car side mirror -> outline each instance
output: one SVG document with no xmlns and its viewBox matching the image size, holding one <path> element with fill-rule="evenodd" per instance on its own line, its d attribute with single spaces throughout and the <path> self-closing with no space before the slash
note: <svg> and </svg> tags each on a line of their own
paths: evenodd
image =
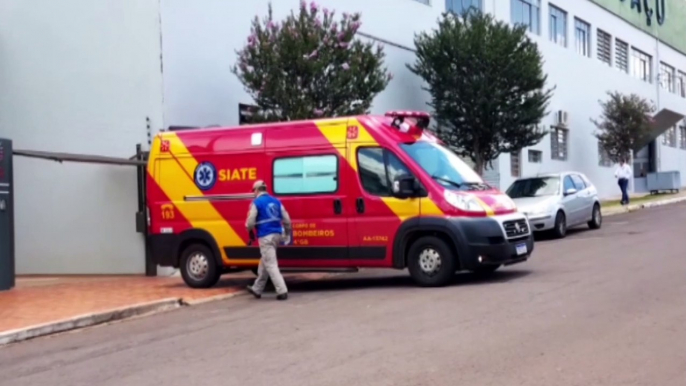
<svg viewBox="0 0 686 386">
<path fill-rule="evenodd" d="M 577 189 L 573 188 L 570 188 L 566 190 L 564 194 L 566 196 L 573 195 L 577 193 Z"/>
<path fill-rule="evenodd" d="M 392 184 L 392 192 L 394 197 L 402 199 L 409 198 L 416 196 L 418 189 L 417 181 L 413 176 L 402 175 L 395 178 Z"/>
</svg>

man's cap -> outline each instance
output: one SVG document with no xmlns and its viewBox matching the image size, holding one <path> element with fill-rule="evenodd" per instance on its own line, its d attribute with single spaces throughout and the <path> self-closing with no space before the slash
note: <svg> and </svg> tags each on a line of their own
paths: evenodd
<svg viewBox="0 0 686 386">
<path fill-rule="evenodd" d="M 253 184 L 252 191 L 254 191 L 260 189 L 265 189 L 266 191 L 266 183 L 262 180 L 258 180 Z"/>
</svg>

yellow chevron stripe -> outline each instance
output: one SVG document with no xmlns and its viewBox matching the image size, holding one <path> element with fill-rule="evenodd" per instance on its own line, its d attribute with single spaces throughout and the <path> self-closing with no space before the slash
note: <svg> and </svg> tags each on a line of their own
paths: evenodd
<svg viewBox="0 0 686 386">
<path fill-rule="evenodd" d="M 195 169 L 198 164 L 197 160 L 190 154 L 185 146 L 175 133 L 166 133 L 163 138 L 170 141 L 170 149 L 178 161 L 171 157 L 164 156 L 157 174 L 157 183 L 174 204 L 179 211 L 191 224 L 195 228 L 207 230 L 214 238 L 219 248 L 223 262 L 229 263 L 230 261 L 223 251 L 223 247 L 230 246 L 246 246 L 244 242 L 210 202 L 204 201 L 195 201 L 189 202 L 184 200 L 184 196 L 203 196 L 203 192 L 196 186 L 193 177 Z M 159 146 L 154 146 L 151 150 L 150 159 L 156 159 L 159 155 Z"/>
</svg>

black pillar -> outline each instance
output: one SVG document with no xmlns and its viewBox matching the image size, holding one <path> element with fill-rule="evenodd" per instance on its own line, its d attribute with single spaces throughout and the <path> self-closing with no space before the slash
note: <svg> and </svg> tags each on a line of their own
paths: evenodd
<svg viewBox="0 0 686 386">
<path fill-rule="evenodd" d="M 15 268 L 14 225 L 13 172 L 12 155 L 13 153 L 11 140 L 5 139 L 0 139 L 0 291 L 5 290 L 9 290 L 15 286 Z"/>
<path fill-rule="evenodd" d="M 148 230 L 147 223 L 148 219 L 146 195 L 147 177 L 146 165 L 137 165 L 137 178 L 138 208 L 138 212 L 136 218 L 136 223 L 137 231 L 141 233 L 144 238 L 145 264 L 146 276 L 152 277 L 157 276 L 157 266 L 153 260 L 150 249 L 150 243 L 148 235 Z M 147 155 L 142 151 L 142 147 L 139 143 L 136 147 L 136 159 L 142 162 L 147 160 Z"/>
</svg>

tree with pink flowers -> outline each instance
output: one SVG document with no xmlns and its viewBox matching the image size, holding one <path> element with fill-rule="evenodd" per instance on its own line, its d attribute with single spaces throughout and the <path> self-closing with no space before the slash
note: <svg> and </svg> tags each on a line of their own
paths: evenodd
<svg viewBox="0 0 686 386">
<path fill-rule="evenodd" d="M 363 42 L 356 37 L 361 25 L 360 14 L 342 14 L 340 18 L 332 11 L 313 2 L 308 5 L 303 0 L 297 13 L 293 12 L 283 21 L 274 20 L 270 3 L 268 14 L 264 19 L 256 17 L 252 23 L 251 32 L 244 47 L 237 52 L 238 58 L 233 70 L 257 105 L 259 111 L 252 116 L 255 121 L 282 121 L 354 115 L 368 113 L 375 96 L 385 89 L 392 76 L 383 65 L 384 53 L 382 47 L 369 42 Z"/>
</svg>

